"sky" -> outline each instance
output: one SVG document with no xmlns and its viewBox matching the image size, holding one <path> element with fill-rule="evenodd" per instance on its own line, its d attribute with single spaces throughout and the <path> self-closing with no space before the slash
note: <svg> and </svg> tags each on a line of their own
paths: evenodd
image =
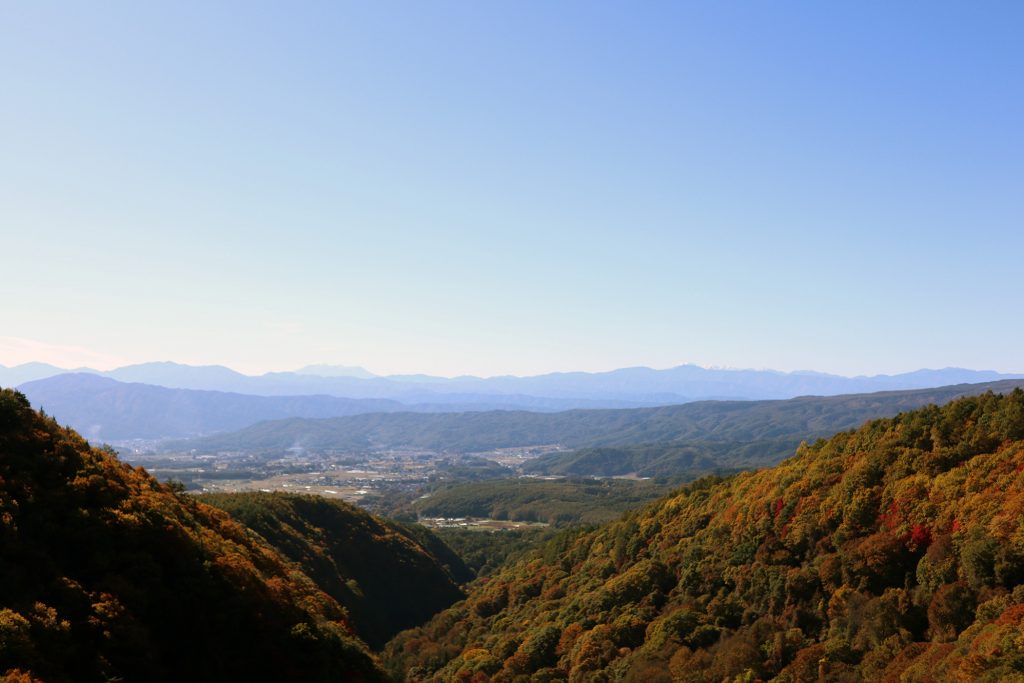
<svg viewBox="0 0 1024 683">
<path fill-rule="evenodd" d="M 378 373 L 517 374 L 682 364 L 869 374 L 951 366 L 1024 372 L 1024 76 L 1024 4 L 1017 2 L 384 2 L 66 2 L 0 3 L 0 365 L 34 360 L 102 368 L 150 360 L 227 365 L 245 372 L 290 369 L 312 363 L 359 365 Z"/>
</svg>

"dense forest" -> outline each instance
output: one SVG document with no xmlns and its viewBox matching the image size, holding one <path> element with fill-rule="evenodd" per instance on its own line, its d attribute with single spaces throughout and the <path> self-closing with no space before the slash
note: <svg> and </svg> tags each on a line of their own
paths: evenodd
<svg viewBox="0 0 1024 683">
<path fill-rule="evenodd" d="M 621 477 L 626 476 L 663 479 L 683 483 L 708 475 L 721 475 L 741 470 L 775 465 L 785 454 L 791 454 L 803 439 L 793 436 L 781 438 L 762 438 L 747 442 L 723 441 L 689 441 L 682 443 L 658 443 L 633 446 L 585 448 L 569 452 L 550 453 L 523 464 L 522 472 L 532 475 L 590 477 Z"/>
<path fill-rule="evenodd" d="M 462 528 L 441 528 L 434 531 L 435 535 L 454 551 L 475 576 L 486 576 L 497 570 L 506 563 L 515 559 L 550 539 L 560 532 L 552 527 L 531 526 L 518 529 L 505 529 L 493 532 Z"/>
<path fill-rule="evenodd" d="M 724 443 L 731 448 L 750 442 L 777 441 L 770 452 L 753 452 L 757 465 L 769 459 L 777 463 L 803 439 L 829 435 L 856 426 L 869 419 L 894 415 L 902 411 L 988 390 L 1007 391 L 1024 384 L 1023 380 L 1007 380 L 986 384 L 960 385 L 931 389 L 766 401 L 705 401 L 654 408 L 602 410 L 574 410 L 556 413 L 497 411 L 446 414 L 380 413 L 324 419 L 294 419 L 263 422 L 239 431 L 167 445 L 170 450 L 192 449 L 211 452 L 226 450 L 283 451 L 297 444 L 312 450 L 356 450 L 381 447 L 408 447 L 465 453 L 504 447 L 558 444 L 573 448 L 615 447 L 674 442 Z M 598 474 L 595 470 L 576 474 Z"/>
<path fill-rule="evenodd" d="M 468 599 L 441 613 L 423 627 L 400 634 L 386 649 L 386 665 L 396 677 L 409 681 L 878 681 L 1021 680 L 1024 670 L 1024 404 L 1024 391 L 1002 396 L 988 393 L 879 420 L 806 446 L 774 469 L 700 480 L 599 530 L 562 534 L 536 552 L 473 584 Z"/>
<path fill-rule="evenodd" d="M 5 389 L 0 394 L 0 670 L 13 680 L 78 681 L 139 680 L 324 680 L 340 677 L 369 682 L 385 678 L 363 643 L 356 636 L 343 609 L 290 564 L 225 513 L 169 489 L 144 472 L 118 461 L 112 453 L 91 448 L 76 434 L 31 409 L 24 395 Z"/>
<path fill-rule="evenodd" d="M 22 393 L 0 389 L 0 680 L 15 682 L 231 680 L 384 681 L 388 678 L 361 637 L 379 644 L 398 629 L 415 624 L 462 596 L 456 583 L 472 575 L 447 546 L 427 530 L 387 523 L 343 504 L 297 496 L 259 494 L 216 497 L 215 507 L 118 460 L 111 450 L 93 448 L 77 434 L 31 408 Z"/>
</svg>

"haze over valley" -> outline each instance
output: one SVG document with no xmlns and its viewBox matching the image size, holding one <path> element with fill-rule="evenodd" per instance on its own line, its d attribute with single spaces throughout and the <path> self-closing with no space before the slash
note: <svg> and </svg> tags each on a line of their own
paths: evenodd
<svg viewBox="0 0 1024 683">
<path fill-rule="evenodd" d="M 377 377 L 355 367 L 309 366 L 294 372 L 248 376 L 221 366 L 195 367 L 173 363 L 149 363 L 102 372 L 81 368 L 70 371 L 35 362 L 1 370 L 8 378 L 32 378 L 17 386 L 33 404 L 96 442 L 113 444 L 126 460 L 196 492 L 271 491 L 313 493 L 433 524 L 431 515 L 443 510 L 441 517 L 552 523 L 607 521 L 630 504 L 657 497 L 675 485 L 703 476 L 774 465 L 803 442 L 905 410 L 987 391 L 1008 391 L 1024 384 L 1024 377 L 964 369 L 924 370 L 898 375 L 848 378 L 824 373 L 710 369 L 687 365 L 665 370 L 633 368 L 605 373 L 568 373 L 522 378 Z M 609 489 L 597 497 L 573 494 L 556 480 L 607 479 Z M 495 505 L 494 499 L 546 498 L 544 505 Z M 725 399 L 730 394 L 779 397 L 759 400 Z M 287 395 L 286 389 L 321 389 L 325 393 Z M 875 390 L 871 393 L 827 394 L 850 388 Z M 809 389 L 821 390 L 818 396 L 803 395 Z M 681 395 L 703 398 L 681 402 Z M 510 393 L 522 389 L 538 395 Z"/>
</svg>

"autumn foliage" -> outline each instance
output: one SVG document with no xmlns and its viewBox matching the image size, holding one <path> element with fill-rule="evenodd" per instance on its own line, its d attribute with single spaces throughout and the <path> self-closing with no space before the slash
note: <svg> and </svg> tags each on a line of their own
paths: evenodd
<svg viewBox="0 0 1024 683">
<path fill-rule="evenodd" d="M 1023 680 L 1024 664 L 1024 391 L 1003 396 L 988 394 L 912 411 L 807 445 L 777 467 L 723 479 L 708 478 L 595 531 L 557 538 L 533 557 L 511 565 L 472 586 L 467 600 L 441 613 L 423 627 L 400 634 L 386 649 L 385 663 L 395 676 L 410 681 L 903 681 L 978 681 Z"/>
<path fill-rule="evenodd" d="M 223 512 L 166 487 L 143 471 L 120 462 L 111 452 L 91 448 L 81 437 L 31 409 L 22 394 L 0 390 L 0 680 L 37 681 L 326 680 L 377 681 L 386 677 L 364 645 L 353 633 L 344 609 L 262 539 Z"/>
</svg>

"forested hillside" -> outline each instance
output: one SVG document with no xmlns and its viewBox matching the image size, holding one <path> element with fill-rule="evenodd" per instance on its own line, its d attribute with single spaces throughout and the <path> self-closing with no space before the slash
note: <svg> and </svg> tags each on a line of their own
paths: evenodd
<svg viewBox="0 0 1024 683">
<path fill-rule="evenodd" d="M 448 547 L 452 548 L 475 575 L 484 576 L 495 571 L 512 558 L 523 555 L 559 533 L 554 527 L 526 526 L 518 529 L 507 529 L 495 532 L 482 532 L 478 529 L 466 528 L 441 528 L 434 532 Z"/>
<path fill-rule="evenodd" d="M 418 497 L 410 506 L 420 517 L 475 517 L 544 523 L 556 526 L 605 523 L 619 517 L 624 511 L 635 508 L 665 494 L 671 487 L 650 481 L 577 479 L 541 480 L 530 478 L 508 478 L 498 480 L 457 484 L 436 489 L 428 495 Z"/>
<path fill-rule="evenodd" d="M 1020 379 L 987 384 L 961 385 L 932 389 L 827 397 L 805 397 L 781 401 L 707 401 L 655 408 L 604 410 L 576 410 L 554 413 L 499 411 L 446 414 L 382 413 L 315 420 L 295 419 L 264 422 L 239 431 L 173 444 L 170 448 L 213 452 L 223 450 L 284 450 L 299 445 L 307 449 L 362 449 L 374 447 L 410 447 L 461 452 L 481 451 L 502 447 L 559 444 L 573 448 L 679 442 L 713 442 L 736 446 L 755 441 L 775 440 L 778 449 L 751 454 L 758 458 L 781 458 L 804 438 L 823 436 L 858 425 L 868 419 L 893 415 L 901 411 L 992 390 L 1005 391 L 1024 384 Z"/>
<path fill-rule="evenodd" d="M 0 676 L 15 680 L 69 681 L 288 680 L 383 681 L 384 675 L 352 629 L 344 610 L 290 563 L 226 513 L 170 490 L 143 471 L 119 462 L 111 453 L 92 448 L 76 434 L 32 410 L 22 394 L 4 389 L 0 393 Z"/>
<path fill-rule="evenodd" d="M 632 446 L 585 448 L 570 452 L 558 452 L 543 455 L 523 465 L 522 472 L 533 475 L 612 477 L 631 476 L 666 479 L 681 483 L 711 474 L 773 465 L 795 449 L 804 438 L 794 436 L 779 438 L 763 438 L 747 442 L 688 441 L 683 443 L 656 443 Z"/>
<path fill-rule="evenodd" d="M 883 419 L 798 449 L 797 454 L 776 467 L 722 479 L 706 478 L 596 531 L 558 537 L 532 558 L 521 560 L 476 583 L 467 600 L 441 613 L 425 626 L 399 635 L 386 649 L 386 666 L 407 681 L 836 681 L 1021 681 L 1024 661 L 1024 391 L 1003 395 L 984 394 Z"/>
<path fill-rule="evenodd" d="M 345 503 L 312 496 L 277 493 L 206 494 L 201 500 L 226 511 L 235 519 L 257 532 L 286 557 L 298 563 L 317 585 L 347 609 L 357 633 L 373 648 L 380 647 L 398 631 L 424 622 L 437 612 L 464 597 L 457 584 L 471 579 L 473 574 L 447 546 L 424 529 L 416 536 L 405 527 L 384 521 Z"/>
</svg>

